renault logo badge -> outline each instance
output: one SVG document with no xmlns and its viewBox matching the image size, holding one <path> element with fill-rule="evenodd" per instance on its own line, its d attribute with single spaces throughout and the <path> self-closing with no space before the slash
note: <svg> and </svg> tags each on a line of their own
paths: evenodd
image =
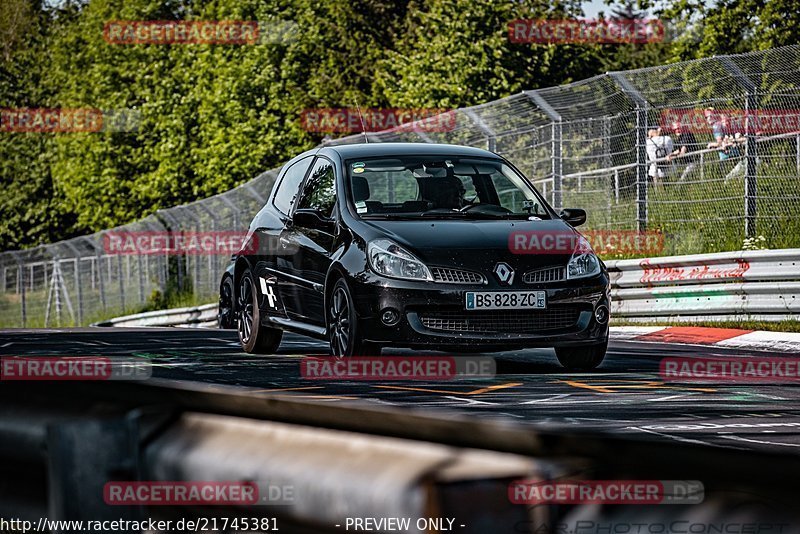
<svg viewBox="0 0 800 534">
<path fill-rule="evenodd" d="M 496 264 L 493 271 L 499 282 L 506 285 L 510 285 L 513 283 L 515 272 L 508 264 L 502 262 Z"/>
</svg>

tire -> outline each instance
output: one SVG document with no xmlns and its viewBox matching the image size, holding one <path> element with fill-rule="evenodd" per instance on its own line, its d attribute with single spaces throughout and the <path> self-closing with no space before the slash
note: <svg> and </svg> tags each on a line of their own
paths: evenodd
<svg viewBox="0 0 800 534">
<path fill-rule="evenodd" d="M 261 324 L 261 313 L 258 306 L 255 279 L 251 271 L 246 268 L 239 283 L 239 288 L 237 306 L 238 314 L 237 329 L 240 342 L 245 352 L 259 354 L 274 354 L 280 344 L 282 336 L 282 329 L 266 327 Z"/>
<path fill-rule="evenodd" d="M 571 347 L 555 348 L 556 355 L 562 366 L 571 371 L 586 371 L 594 369 L 601 364 L 604 359 L 607 349 L 607 341 L 600 344 L 581 347 Z"/>
<path fill-rule="evenodd" d="M 340 278 L 335 282 L 328 301 L 326 318 L 331 354 L 339 358 L 358 355 L 371 356 L 379 356 L 382 348 L 379 344 L 363 341 L 351 292 L 344 279 Z"/>
<path fill-rule="evenodd" d="M 218 307 L 218 327 L 221 329 L 232 329 L 236 327 L 236 316 L 233 299 L 234 292 L 233 281 L 230 276 L 226 276 L 220 289 L 220 295 Z"/>
</svg>

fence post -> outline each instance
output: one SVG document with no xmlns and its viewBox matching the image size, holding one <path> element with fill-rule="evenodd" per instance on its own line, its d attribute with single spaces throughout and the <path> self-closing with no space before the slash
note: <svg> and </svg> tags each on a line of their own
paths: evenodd
<svg viewBox="0 0 800 534">
<path fill-rule="evenodd" d="M 75 256 L 74 263 L 74 278 L 76 289 L 78 322 L 75 326 L 83 326 L 83 293 L 80 276 L 80 263 L 81 257 L 79 249 L 69 241 L 64 241 L 65 245 L 71 250 Z"/>
<path fill-rule="evenodd" d="M 217 288 L 218 276 L 217 277 L 218 266 L 220 262 L 219 257 L 215 250 L 215 254 L 209 254 L 207 259 L 208 273 L 208 279 L 210 291 L 214 292 Z M 211 230 L 215 236 L 218 229 L 217 218 L 214 212 L 203 203 L 202 202 L 197 205 L 209 216 L 211 223 Z"/>
<path fill-rule="evenodd" d="M 523 91 L 534 103 L 540 110 L 550 118 L 551 122 L 551 171 L 553 179 L 553 206 L 556 210 L 560 210 L 563 206 L 562 190 L 563 180 L 563 140 L 562 117 L 535 89 L 534 91 Z"/>
<path fill-rule="evenodd" d="M 702 183 L 705 179 L 705 171 L 704 173 L 705 165 L 705 153 L 701 152 L 699 158 L 700 156 L 700 180 Z"/>
<path fill-rule="evenodd" d="M 22 263 L 19 263 L 20 274 L 21 280 L 21 295 L 20 293 L 21 301 L 21 312 L 22 328 L 26 327 L 27 317 L 27 303 L 26 298 L 25 277 L 25 273 L 24 268 Z"/>
<path fill-rule="evenodd" d="M 137 252 L 137 265 L 138 287 L 138 296 L 139 304 L 144 304 L 145 302 L 144 294 L 145 276 L 143 269 L 142 254 Z M 149 260 L 145 260 L 145 264 L 146 262 Z"/>
<path fill-rule="evenodd" d="M 192 270 L 194 275 L 191 275 L 192 283 L 192 291 L 196 298 L 201 298 L 199 291 L 201 287 L 200 280 L 200 260 L 201 256 L 198 252 L 197 254 L 186 254 L 186 259 L 187 263 L 186 268 L 187 277 L 189 277 Z M 187 206 L 183 209 L 181 213 L 187 213 L 189 218 L 193 220 L 194 230 L 198 237 L 202 229 L 202 222 L 199 216 L 197 215 Z M 192 267 L 190 269 L 190 263 Z"/>
<path fill-rule="evenodd" d="M 102 308 L 105 313 L 107 305 L 105 290 L 105 284 L 103 280 L 101 247 L 96 246 L 96 244 L 92 242 L 92 246 L 95 248 L 95 252 L 97 260 L 97 266 L 96 270 L 99 287 Z"/>
<path fill-rule="evenodd" d="M 470 108 L 463 109 L 463 111 L 482 132 L 486 135 L 487 145 L 487 150 L 496 153 L 497 148 L 496 145 L 496 132 L 479 116 Z"/>
<path fill-rule="evenodd" d="M 240 209 L 229 199 L 224 195 L 220 195 L 219 198 L 226 204 L 231 208 L 232 216 L 233 220 L 232 227 L 234 231 L 240 231 Z"/>
<path fill-rule="evenodd" d="M 117 264 L 118 276 L 120 295 L 120 308 L 124 314 L 126 309 L 125 288 L 126 283 L 123 279 L 123 273 L 122 256 L 119 254 L 117 254 Z"/>
<path fill-rule="evenodd" d="M 648 223 L 648 161 L 646 149 L 648 114 L 649 103 L 642 95 L 625 77 L 623 72 L 610 72 L 609 75 L 612 79 L 635 103 L 636 124 L 635 128 L 636 134 L 636 167 L 637 215 L 636 224 L 638 233 L 646 231 Z"/>
<path fill-rule="evenodd" d="M 10 253 L 15 259 L 17 264 L 17 276 L 20 298 L 21 322 L 21 327 L 26 327 L 27 314 L 26 305 L 25 271 L 24 265 L 18 253 L 12 250 Z"/>
<path fill-rule="evenodd" d="M 174 239 L 176 234 L 182 230 L 181 224 L 172 213 L 176 208 L 170 208 L 163 210 L 157 210 L 156 216 L 170 237 L 170 242 Z M 166 296 L 169 289 L 171 261 L 169 247 L 164 254 L 164 286 L 163 295 Z M 183 276 L 182 259 L 176 253 L 176 268 L 178 292 L 183 291 Z"/>
<path fill-rule="evenodd" d="M 756 236 L 757 199 L 757 152 L 756 133 L 753 127 L 754 114 L 758 112 L 757 89 L 753 82 L 729 56 L 721 56 L 717 58 L 725 69 L 745 92 L 745 157 L 746 161 L 745 174 L 744 206 L 745 210 L 745 237 L 751 238 Z"/>
</svg>

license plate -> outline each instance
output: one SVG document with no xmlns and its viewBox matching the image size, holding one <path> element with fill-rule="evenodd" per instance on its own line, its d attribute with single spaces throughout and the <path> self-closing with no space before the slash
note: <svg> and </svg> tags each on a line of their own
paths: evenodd
<svg viewBox="0 0 800 534">
<path fill-rule="evenodd" d="M 523 291 L 519 292 L 466 292 L 466 310 L 491 310 L 514 309 L 542 309 L 546 308 L 545 291 Z"/>
</svg>

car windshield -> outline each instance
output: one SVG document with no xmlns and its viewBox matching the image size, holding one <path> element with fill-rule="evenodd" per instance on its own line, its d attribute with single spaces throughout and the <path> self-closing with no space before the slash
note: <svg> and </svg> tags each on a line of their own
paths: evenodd
<svg viewBox="0 0 800 534">
<path fill-rule="evenodd" d="M 400 156 L 346 161 L 345 166 L 350 185 L 350 199 L 356 213 L 363 218 L 391 218 L 404 219 L 431 218 L 526 219 L 532 217 L 547 219 L 551 218 L 551 211 L 536 190 L 517 172 L 501 160 L 444 156 Z"/>
</svg>

